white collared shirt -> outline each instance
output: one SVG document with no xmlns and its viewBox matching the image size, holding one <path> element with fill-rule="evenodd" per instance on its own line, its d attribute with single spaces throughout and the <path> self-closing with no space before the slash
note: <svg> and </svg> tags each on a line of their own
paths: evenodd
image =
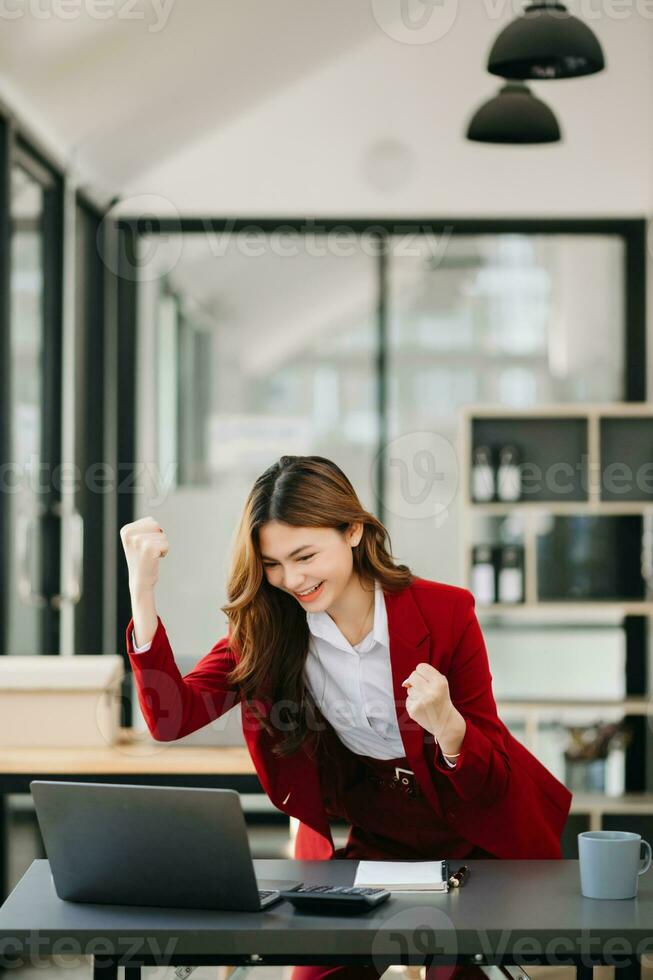
<svg viewBox="0 0 653 980">
<path fill-rule="evenodd" d="M 352 646 L 327 612 L 307 613 L 307 623 L 310 631 L 309 648 L 305 669 L 305 680 L 315 702 L 340 739 L 352 752 L 374 758 L 385 759 L 404 757 L 405 751 L 398 724 L 394 698 L 387 613 L 383 591 L 378 580 L 375 584 L 375 595 L 373 628 L 360 642 Z M 456 764 L 444 759 L 453 769 Z"/>
<path fill-rule="evenodd" d="M 372 630 L 357 644 L 352 647 L 328 612 L 306 613 L 310 636 L 305 671 L 305 681 L 316 704 L 345 746 L 354 753 L 380 759 L 405 757 L 405 749 L 400 735 L 394 698 L 387 613 L 383 591 L 378 580 L 375 584 L 374 618 Z M 135 653 L 146 652 L 151 647 L 149 643 L 138 648 L 134 646 Z M 454 769 L 456 764 L 443 757 L 448 766 Z"/>
<path fill-rule="evenodd" d="M 310 633 L 308 653 L 305 668 L 305 679 L 314 701 L 346 747 L 355 753 L 381 759 L 399 758 L 405 755 L 396 716 L 389 648 L 389 638 L 386 607 L 382 590 L 378 581 L 375 586 L 373 628 L 360 642 L 352 647 L 328 612 L 307 612 L 307 622 Z"/>
</svg>

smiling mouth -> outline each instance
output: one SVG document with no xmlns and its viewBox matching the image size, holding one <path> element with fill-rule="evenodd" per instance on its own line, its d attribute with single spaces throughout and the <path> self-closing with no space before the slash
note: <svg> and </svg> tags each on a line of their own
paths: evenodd
<svg viewBox="0 0 653 980">
<path fill-rule="evenodd" d="M 299 592 L 293 593 L 296 597 L 301 598 L 305 598 L 317 592 L 321 588 L 324 583 L 324 579 L 323 581 L 319 583 L 315 586 L 306 592 L 300 593 Z"/>
</svg>

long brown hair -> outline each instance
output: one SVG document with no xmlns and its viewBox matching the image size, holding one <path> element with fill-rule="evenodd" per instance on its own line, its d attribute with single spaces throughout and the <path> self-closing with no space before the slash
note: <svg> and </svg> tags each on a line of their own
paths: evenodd
<svg viewBox="0 0 653 980">
<path fill-rule="evenodd" d="M 309 719 L 314 707 L 303 677 L 309 641 L 306 613 L 292 596 L 268 583 L 262 564 L 258 531 L 265 522 L 275 520 L 292 526 L 334 528 L 343 533 L 354 521 L 363 523 L 362 539 L 353 549 L 353 568 L 364 587 L 372 586 L 377 579 L 385 592 L 402 591 L 411 581 L 412 573 L 406 565 L 396 564 L 391 556 L 389 535 L 383 524 L 363 507 L 350 481 L 335 463 L 321 456 L 283 456 L 257 479 L 247 499 L 236 535 L 227 589 L 228 601 L 222 608 L 229 620 L 231 644 L 239 656 L 237 665 L 229 676 L 229 681 L 240 688 L 241 695 L 269 732 L 273 729 L 253 703 L 261 697 L 269 697 L 274 706 L 284 705 L 293 718 L 279 726 L 288 733 L 272 750 L 278 755 L 289 755 L 299 749 L 310 734 L 319 737 L 314 725 L 309 734 Z"/>
</svg>

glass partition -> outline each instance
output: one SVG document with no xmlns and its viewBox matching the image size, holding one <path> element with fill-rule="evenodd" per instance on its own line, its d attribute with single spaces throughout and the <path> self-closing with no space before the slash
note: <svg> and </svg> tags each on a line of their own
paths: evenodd
<svg viewBox="0 0 653 980">
<path fill-rule="evenodd" d="M 209 236 L 188 235 L 159 244 L 145 241 L 142 254 L 153 256 L 141 292 L 139 387 L 144 398 L 137 459 L 154 459 L 151 493 L 141 498 L 141 513 L 155 516 L 169 535 L 171 575 L 163 568 L 158 595 L 168 621 L 189 652 L 212 645 L 225 620 L 217 608 L 226 601 L 225 586 L 233 534 L 249 490 L 260 473 L 283 454 L 315 454 L 334 459 L 352 481 L 366 506 L 375 512 L 374 469 L 379 447 L 378 394 L 377 260 L 359 249 L 347 256 L 333 255 L 319 238 L 313 251 L 297 240 L 293 255 L 282 254 L 270 241 L 254 256 L 248 236 L 235 234 L 218 251 Z M 153 353 L 156 366 L 154 389 L 148 399 L 147 366 Z"/>
<path fill-rule="evenodd" d="M 386 521 L 404 559 L 428 577 L 460 584 L 462 578 L 458 549 L 460 488 L 458 484 L 458 410 L 464 405 L 485 403 L 518 408 L 562 402 L 611 402 L 625 399 L 624 337 L 625 333 L 625 242 L 618 235 L 457 234 L 435 241 L 427 236 L 411 241 L 411 255 L 404 255 L 398 238 L 388 252 L 388 451 L 386 459 Z M 420 444 L 435 458 L 437 473 L 421 472 Z"/>
</svg>

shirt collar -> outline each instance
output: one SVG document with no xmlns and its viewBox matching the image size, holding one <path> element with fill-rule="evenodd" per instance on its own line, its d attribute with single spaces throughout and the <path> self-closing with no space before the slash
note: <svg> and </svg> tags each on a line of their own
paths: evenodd
<svg viewBox="0 0 653 980">
<path fill-rule="evenodd" d="M 314 613 L 308 611 L 307 616 L 307 625 L 312 635 L 326 640 L 338 648 L 349 651 L 353 649 L 329 614 L 325 611 Z M 366 642 L 357 644 L 359 652 L 366 652 L 375 642 L 389 647 L 389 639 L 387 613 L 383 591 L 379 581 L 375 580 L 374 619 L 371 638 L 365 637 Z"/>
</svg>

